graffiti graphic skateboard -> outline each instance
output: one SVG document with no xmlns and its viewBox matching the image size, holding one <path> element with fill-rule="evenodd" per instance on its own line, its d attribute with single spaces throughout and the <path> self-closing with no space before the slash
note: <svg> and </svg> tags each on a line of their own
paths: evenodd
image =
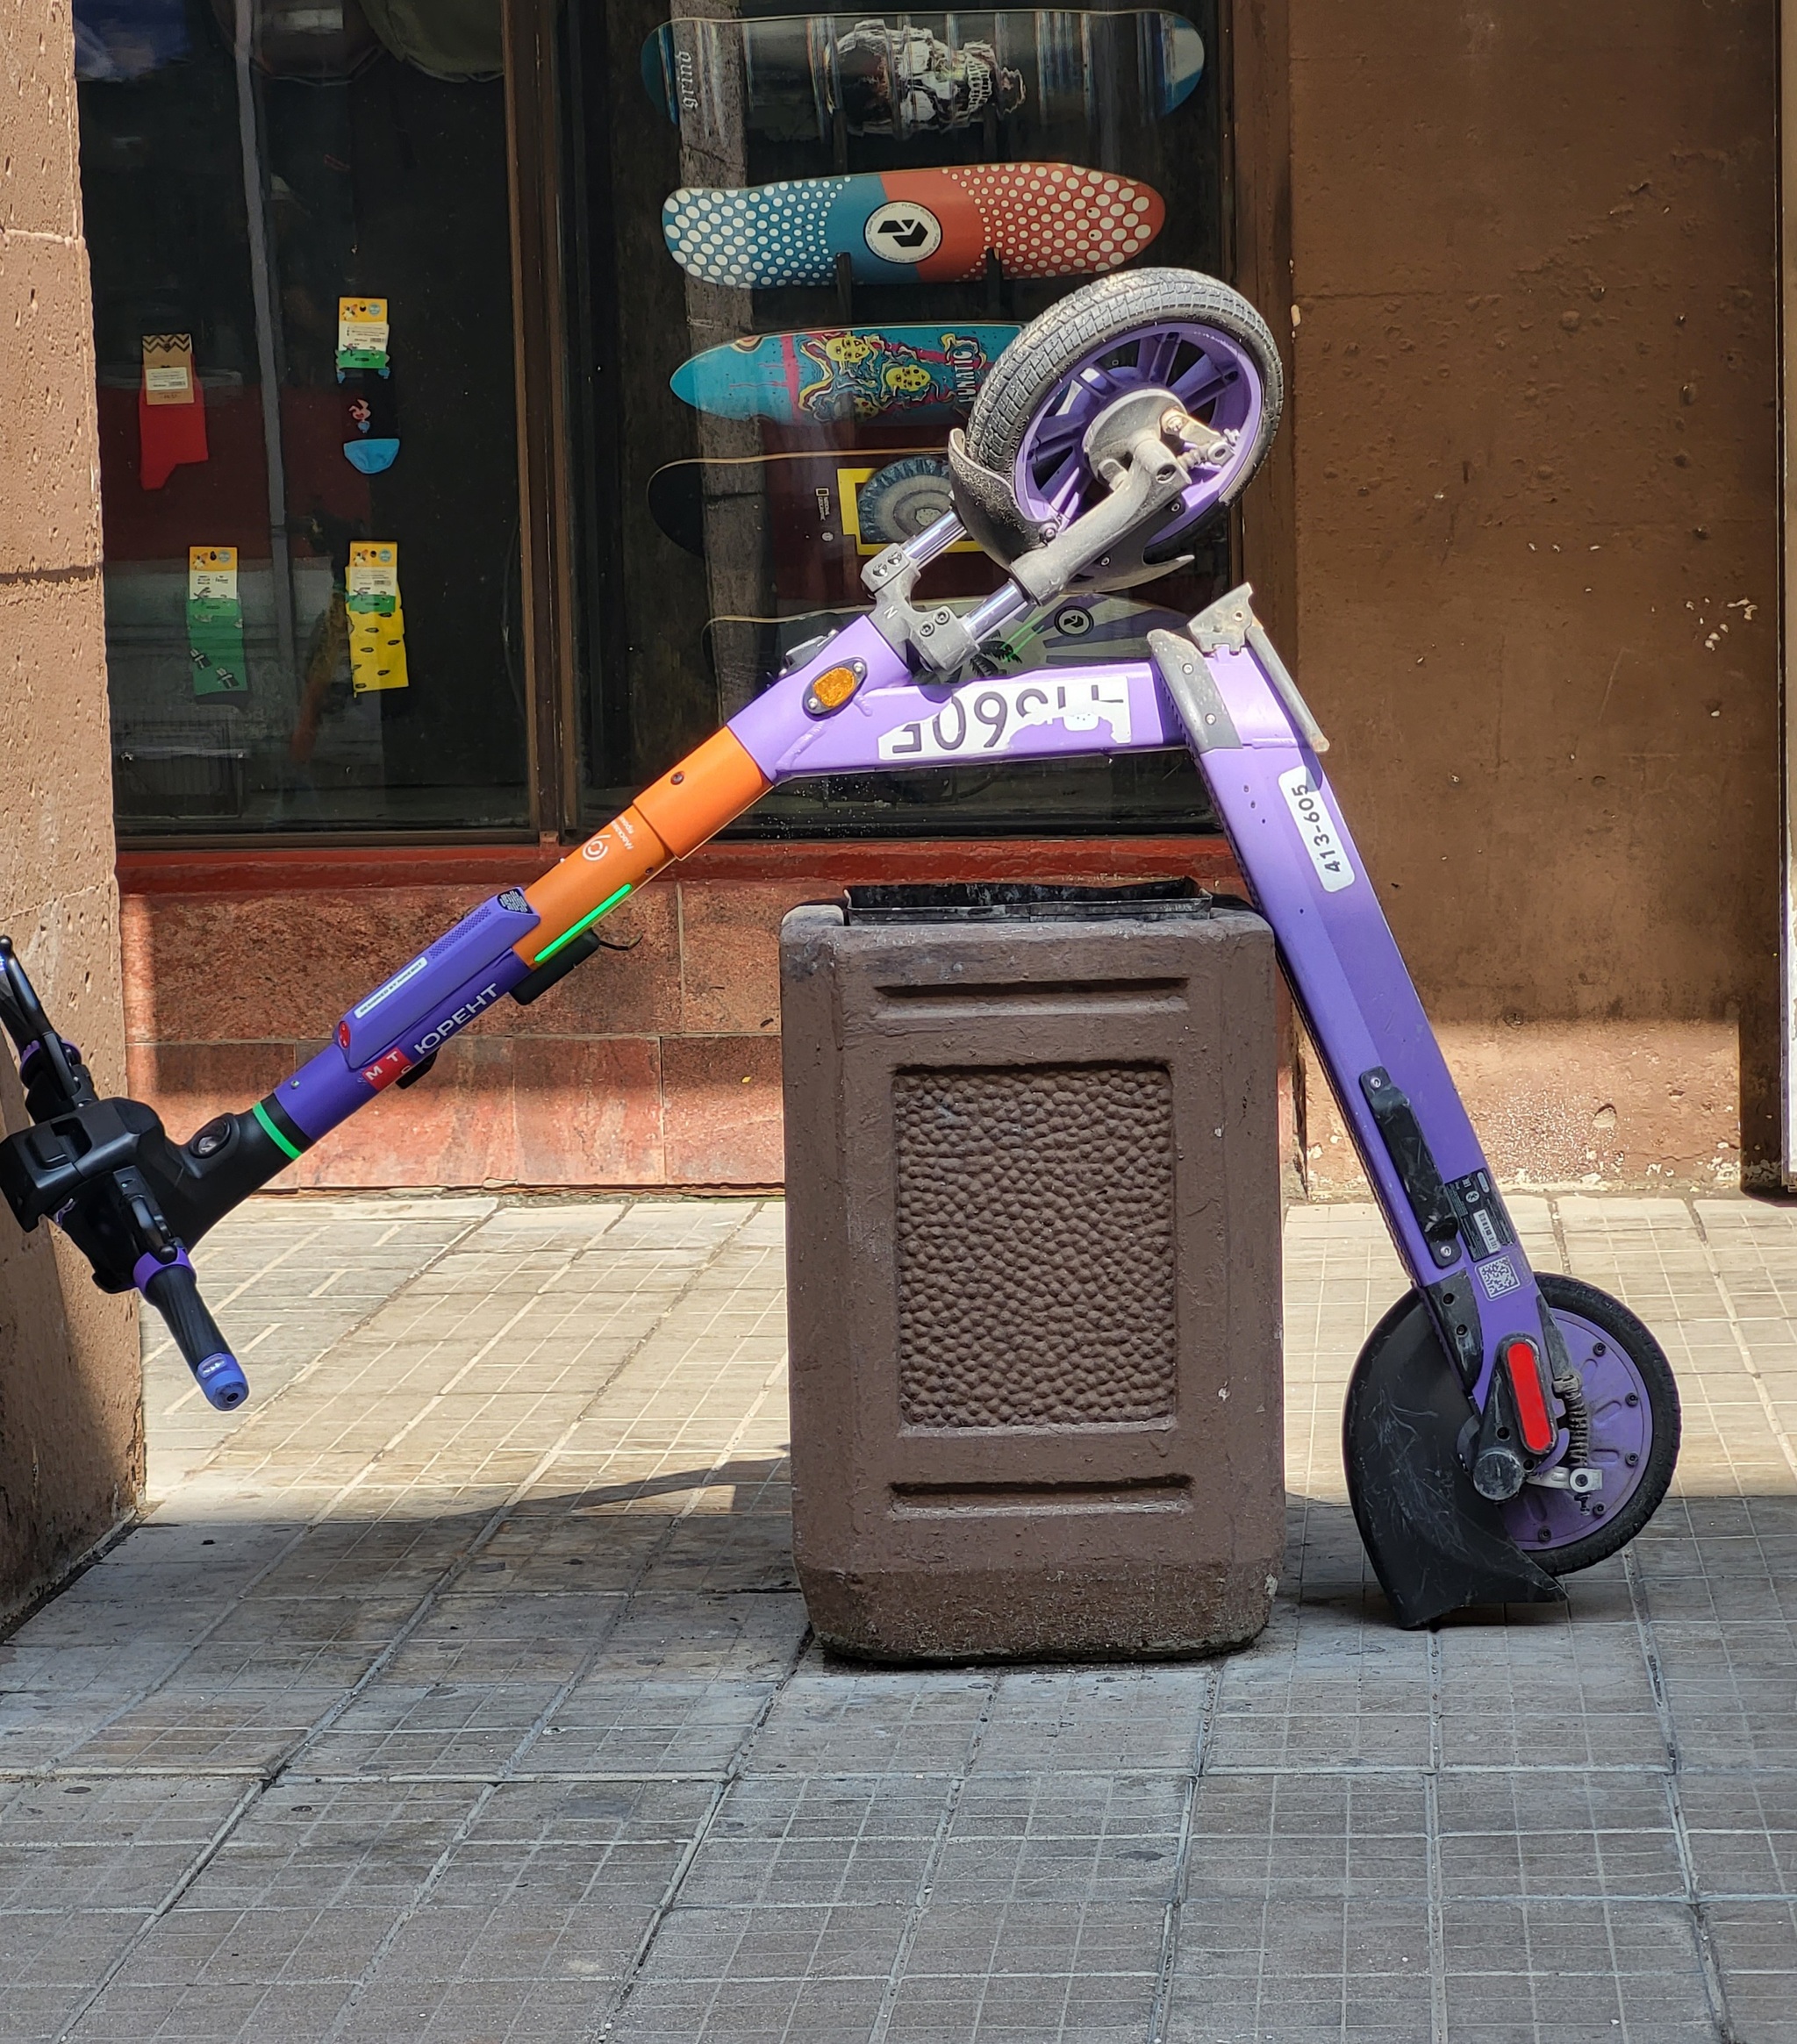
<svg viewBox="0 0 1797 2044">
<path fill-rule="evenodd" d="M 906 139 L 935 138 L 996 119 L 1004 122 L 1013 145 L 1031 129 L 1074 119 L 1088 125 L 1108 114 L 1140 125 L 1171 113 L 1192 94 L 1202 74 L 1206 54 L 1197 26 L 1178 14 L 1154 10 L 1112 13 L 1014 10 L 981 14 L 906 14 L 896 20 L 817 15 L 743 19 L 676 18 L 652 33 L 642 46 L 641 70 L 650 97 L 697 142 L 718 147 L 734 140 L 738 125 L 773 141 L 828 140 L 840 117 L 848 134 Z"/>
<path fill-rule="evenodd" d="M 1161 230 L 1165 209 L 1159 193 L 1141 182 L 1066 163 L 1026 162 L 970 165 L 777 182 L 740 189 L 682 188 L 663 204 L 663 232 L 670 251 L 688 272 L 709 282 L 748 289 L 832 283 L 838 254 L 847 255 L 853 277 L 863 282 L 948 282 L 979 277 L 990 251 L 1011 278 L 1044 278 L 1093 275 L 1113 270 L 1142 253 Z"/>
<path fill-rule="evenodd" d="M 674 372 L 670 386 L 683 401 L 712 416 L 736 418 L 762 418 L 780 423 L 866 421 L 899 414 L 907 422 L 949 424 L 964 418 L 990 365 L 1020 329 L 1006 324 L 950 328 L 939 325 L 816 331 L 749 336 L 691 359 Z"/>
<path fill-rule="evenodd" d="M 867 561 L 889 545 L 913 538 L 951 507 L 947 464 L 939 447 L 791 453 L 736 458 L 691 459 L 666 465 L 652 475 L 647 490 L 650 513 L 662 533 L 689 554 L 705 557 L 708 514 L 728 517 L 732 506 L 745 506 L 768 538 L 773 600 L 820 606 L 834 602 L 862 607 L 862 571 Z M 991 563 L 977 547 L 964 540 L 948 550 L 934 576 L 932 589 L 943 597 L 978 596 L 996 586 Z M 731 527 L 733 551 L 744 536 Z"/>
</svg>

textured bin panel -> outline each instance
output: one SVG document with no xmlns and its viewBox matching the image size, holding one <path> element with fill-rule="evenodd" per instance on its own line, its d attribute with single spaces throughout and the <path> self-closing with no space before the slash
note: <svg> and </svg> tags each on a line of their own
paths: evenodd
<svg viewBox="0 0 1797 2044">
<path fill-rule="evenodd" d="M 898 1354 L 901 1412 L 910 1425 L 928 1426 L 1078 1426 L 1164 1418 L 1173 1411 L 1177 1357 L 1172 1091 L 1166 1068 L 1115 1064 L 898 1072 L 893 1088 L 898 1227 Z"/>
<path fill-rule="evenodd" d="M 1284 1543 L 1273 948 L 1265 923 L 1244 911 L 1101 922 L 849 925 L 835 907 L 789 914 L 781 934 L 795 1559 L 818 1635 L 839 1651 L 887 1660 L 1146 1656 L 1206 1653 L 1251 1639 L 1265 1622 Z"/>
</svg>

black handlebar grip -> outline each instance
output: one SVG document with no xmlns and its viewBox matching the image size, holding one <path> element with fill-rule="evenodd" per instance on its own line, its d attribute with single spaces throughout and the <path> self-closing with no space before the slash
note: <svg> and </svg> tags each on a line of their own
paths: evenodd
<svg viewBox="0 0 1797 2044">
<path fill-rule="evenodd" d="M 145 1298 L 158 1310 L 208 1402 L 220 1411 L 230 1411 L 247 1399 L 249 1389 L 244 1372 L 230 1351 L 199 1292 L 196 1276 L 184 1249 L 172 1263 L 163 1263 L 149 1254 L 140 1259 L 132 1275 Z"/>
</svg>

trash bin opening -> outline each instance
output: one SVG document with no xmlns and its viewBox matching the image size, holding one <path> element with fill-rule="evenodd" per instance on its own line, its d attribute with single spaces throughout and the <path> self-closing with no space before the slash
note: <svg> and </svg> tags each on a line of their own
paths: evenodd
<svg viewBox="0 0 1797 2044">
<path fill-rule="evenodd" d="M 1136 919 L 1209 915 L 1214 897 L 1186 875 L 1122 886 L 1098 887 L 1009 882 L 853 886 L 846 890 L 847 919 L 851 923 Z"/>
</svg>

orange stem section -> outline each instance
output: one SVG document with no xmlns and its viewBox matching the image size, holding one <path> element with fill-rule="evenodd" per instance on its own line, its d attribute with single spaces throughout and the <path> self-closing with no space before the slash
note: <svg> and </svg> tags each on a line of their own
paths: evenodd
<svg viewBox="0 0 1797 2044">
<path fill-rule="evenodd" d="M 643 792 L 624 812 L 524 890 L 526 899 L 541 918 L 538 926 L 514 948 L 527 962 L 621 889 L 635 890 L 672 861 L 695 850 L 758 799 L 770 785 L 741 742 L 727 728 L 720 730 Z"/>
</svg>

